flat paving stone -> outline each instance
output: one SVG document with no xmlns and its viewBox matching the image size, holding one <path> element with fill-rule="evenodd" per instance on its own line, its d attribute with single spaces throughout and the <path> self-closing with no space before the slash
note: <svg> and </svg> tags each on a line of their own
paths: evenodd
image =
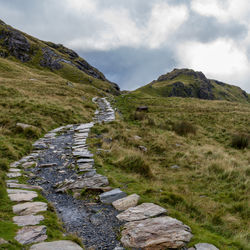
<svg viewBox="0 0 250 250">
<path fill-rule="evenodd" d="M 21 170 L 17 168 L 11 168 L 10 167 L 9 172 L 17 173 L 15 172 L 20 172 Z"/>
<path fill-rule="evenodd" d="M 195 245 L 194 248 L 196 250 L 219 250 L 218 248 L 211 244 L 205 243 L 199 243 Z"/>
<path fill-rule="evenodd" d="M 29 244 L 45 241 L 47 239 L 46 230 L 46 226 L 26 226 L 18 230 L 17 234 L 15 238 L 19 243 L 24 245 Z"/>
<path fill-rule="evenodd" d="M 25 216 L 17 216 L 13 217 L 13 222 L 19 226 L 25 226 L 38 225 L 43 219 L 44 221 L 44 216 L 40 215 L 27 215 Z"/>
<path fill-rule="evenodd" d="M 13 206 L 12 208 L 14 213 L 20 215 L 28 215 L 35 214 L 39 212 L 46 211 L 47 209 L 47 204 L 43 202 L 25 202 L 27 203 L 18 204 Z"/>
<path fill-rule="evenodd" d="M 101 202 L 106 204 L 110 204 L 116 200 L 123 198 L 127 196 L 125 192 L 124 192 L 118 188 L 112 190 L 111 191 L 105 192 L 100 195 L 99 196 Z"/>
<path fill-rule="evenodd" d="M 117 215 L 117 218 L 122 221 L 129 221 L 127 222 L 134 221 L 143 220 L 148 218 L 153 217 L 166 213 L 167 211 L 166 209 L 152 203 L 144 203 L 138 206 L 129 208 L 123 212 Z"/>
<path fill-rule="evenodd" d="M 33 161 L 31 162 L 26 162 L 22 164 L 22 167 L 25 169 L 32 167 L 36 167 L 37 165 L 37 163 Z"/>
<path fill-rule="evenodd" d="M 10 182 L 6 182 L 8 183 L 6 184 L 8 188 L 18 188 L 22 189 L 35 190 L 41 190 L 42 192 L 43 188 L 39 186 L 30 185 L 26 184 L 22 184 Z"/>
<path fill-rule="evenodd" d="M 82 250 L 82 249 L 79 245 L 74 242 L 66 240 L 60 240 L 62 241 L 47 242 L 36 244 L 31 246 L 30 250 Z"/>
<path fill-rule="evenodd" d="M 7 177 L 10 178 L 16 178 L 22 176 L 22 174 L 18 172 L 16 173 L 7 173 Z"/>
<path fill-rule="evenodd" d="M 15 202 L 30 201 L 34 199 L 34 198 L 38 196 L 38 194 L 36 192 L 32 191 L 23 190 L 19 189 L 7 189 L 8 197 L 9 195 L 10 200 Z"/>
</svg>

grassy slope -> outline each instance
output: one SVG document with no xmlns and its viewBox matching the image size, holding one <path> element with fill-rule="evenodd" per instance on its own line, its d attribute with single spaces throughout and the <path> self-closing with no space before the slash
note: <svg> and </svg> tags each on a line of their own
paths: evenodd
<svg viewBox="0 0 250 250">
<path fill-rule="evenodd" d="M 249 249 L 249 218 L 250 214 L 249 203 L 250 149 L 238 150 L 234 149 L 230 146 L 232 134 L 242 132 L 249 135 L 250 113 L 250 105 L 223 101 L 208 101 L 189 98 L 155 98 L 135 92 L 117 97 L 115 104 L 123 114 L 118 121 L 109 124 L 96 126 L 92 133 L 101 133 L 106 138 L 112 138 L 111 144 L 107 144 L 101 139 L 92 139 L 93 151 L 97 150 L 94 145 L 98 142 L 102 144 L 102 148 L 111 150 L 110 154 L 106 152 L 97 155 L 96 160 L 99 167 L 99 172 L 108 176 L 114 186 L 120 187 L 128 193 L 137 193 L 141 195 L 143 201 L 154 202 L 167 208 L 170 215 L 179 218 L 191 227 L 194 235 L 191 245 L 198 242 L 210 242 L 222 249 Z M 189 121 L 197 127 L 197 135 L 179 136 L 172 129 L 175 123 L 181 121 Z M 142 105 L 149 105 L 149 112 L 144 114 L 139 113 L 135 114 L 136 107 Z M 147 146 L 148 152 L 144 153 L 137 149 L 139 145 Z M 171 169 L 171 166 L 176 164 L 180 166 L 179 170 Z M 136 135 L 141 136 L 139 140 L 133 137 Z"/>
<path fill-rule="evenodd" d="M 172 84 L 178 81 L 183 83 L 183 84 L 187 86 L 191 84 L 195 85 L 198 90 L 200 85 L 199 81 L 193 77 L 195 76 L 182 74 L 171 80 L 161 81 L 148 84 L 138 89 L 137 92 L 139 92 L 153 96 L 167 97 L 171 91 L 172 89 Z M 247 102 L 244 97 L 243 99 L 242 93 L 242 91 L 239 87 L 227 84 L 223 86 L 220 85 L 213 81 L 212 82 L 213 87 L 214 85 L 213 93 L 214 95 L 216 100 L 224 100 L 242 102 L 246 103 Z"/>
<path fill-rule="evenodd" d="M 4 183 L 5 173 L 9 166 L 10 162 L 17 160 L 31 151 L 32 142 L 38 137 L 50 130 L 61 125 L 76 123 L 91 121 L 95 107 L 91 100 L 93 96 L 106 94 L 102 91 L 94 86 L 99 86 L 103 89 L 110 87 L 107 83 L 95 79 L 89 76 L 85 76 L 78 80 L 79 72 L 75 74 L 70 70 L 64 69 L 64 74 L 68 77 L 66 79 L 48 70 L 30 67 L 17 61 L 16 59 L 6 59 L 0 58 L 0 237 L 11 241 L 12 245 L 8 245 L 8 249 L 18 249 L 22 248 L 13 240 L 16 231 L 19 228 L 12 223 L 12 205 L 7 196 Z M 56 218 L 54 213 L 49 210 L 46 214 L 46 224 L 48 227 L 49 240 L 61 238 L 62 229 Z M 16 122 L 28 123 L 27 124 L 35 125 L 36 129 L 24 131 L 16 130 Z M 72 80 L 73 87 L 67 85 L 68 78 Z M 91 84 L 88 80 L 91 79 Z"/>
</svg>

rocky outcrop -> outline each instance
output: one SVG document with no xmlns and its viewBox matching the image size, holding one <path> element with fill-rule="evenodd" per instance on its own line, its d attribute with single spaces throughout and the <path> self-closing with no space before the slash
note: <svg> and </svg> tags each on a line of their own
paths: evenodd
<svg viewBox="0 0 250 250">
<path fill-rule="evenodd" d="M 20 32 L 4 24 L 3 23 L 4 29 L 0 29 L 0 45 L 1 45 L 6 48 L 8 52 L 4 52 L 6 53 L 1 55 L 1 56 L 6 57 L 8 56 L 8 53 L 23 62 L 26 62 L 30 60 L 31 45 L 30 44 L 25 36 Z"/>
<path fill-rule="evenodd" d="M 143 220 L 141 221 L 136 221 L 125 224 L 125 230 L 122 231 L 122 236 L 121 241 L 125 247 L 140 249 L 162 249 L 179 249 L 184 246 L 190 241 L 192 237 L 191 230 L 187 225 L 185 225 L 180 221 L 176 219 L 169 217 L 158 217 L 156 218 Z"/>
</svg>

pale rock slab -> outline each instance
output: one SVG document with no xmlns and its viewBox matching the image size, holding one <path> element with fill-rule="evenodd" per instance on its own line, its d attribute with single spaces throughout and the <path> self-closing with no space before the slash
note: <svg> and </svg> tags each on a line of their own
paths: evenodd
<svg viewBox="0 0 250 250">
<path fill-rule="evenodd" d="M 11 168 L 10 167 L 9 172 L 16 173 L 22 171 L 20 169 L 16 168 Z"/>
<path fill-rule="evenodd" d="M 16 202 L 29 201 L 34 200 L 32 199 L 38 196 L 36 192 L 32 191 L 23 190 L 19 189 L 7 189 L 8 197 L 9 195 L 10 200 Z"/>
<path fill-rule="evenodd" d="M 17 216 L 13 217 L 13 219 L 14 223 L 18 225 L 19 226 L 30 226 L 37 225 L 41 222 L 40 221 L 44 220 L 44 216 L 40 215 L 27 215 L 23 216 Z"/>
<path fill-rule="evenodd" d="M 129 208 L 123 212 L 118 215 L 117 216 L 118 219 L 122 221 L 134 221 L 143 220 L 152 217 L 160 215 L 167 212 L 167 210 L 166 209 L 152 203 L 144 203 L 138 206 Z"/>
<path fill-rule="evenodd" d="M 7 177 L 10 178 L 16 178 L 21 176 L 22 174 L 18 172 L 15 173 L 11 172 L 12 173 L 7 173 Z"/>
<path fill-rule="evenodd" d="M 195 250 L 219 250 L 218 248 L 211 244 L 205 243 L 198 243 L 200 244 L 196 244 L 194 247 Z"/>
<path fill-rule="evenodd" d="M 15 214 L 22 215 L 28 215 L 35 214 L 39 212 L 46 211 L 47 209 L 47 204 L 43 202 L 25 202 L 27 203 L 18 204 L 13 206 L 13 211 Z"/>
<path fill-rule="evenodd" d="M 10 188 L 18 188 L 31 190 L 35 189 L 33 190 L 41 190 L 42 192 L 43 188 L 39 186 L 30 185 L 26 184 L 22 184 L 10 182 L 7 182 L 7 187 Z"/>
<path fill-rule="evenodd" d="M 130 195 L 124 198 L 114 201 L 112 204 L 118 211 L 123 211 L 131 207 L 135 207 L 138 203 L 140 198 L 140 196 L 136 194 L 131 194 L 133 195 Z"/>
<path fill-rule="evenodd" d="M 35 243 L 44 241 L 47 239 L 46 230 L 46 226 L 28 226 L 21 228 L 17 233 L 17 234 L 15 238 L 19 243 L 24 245 L 27 244 Z"/>
<path fill-rule="evenodd" d="M 30 250 L 82 250 L 82 248 L 78 245 L 75 243 L 71 241 L 65 240 L 60 240 L 62 241 L 47 242 L 39 243 L 31 246 Z"/>
<path fill-rule="evenodd" d="M 125 192 L 122 191 L 118 188 L 112 190 L 111 191 L 105 192 L 100 195 L 99 196 L 101 202 L 106 204 L 110 204 L 115 201 L 119 199 L 123 198 L 127 196 Z"/>
<path fill-rule="evenodd" d="M 0 238 L 0 245 L 4 244 L 8 244 L 8 241 L 7 241 L 2 238 Z"/>
<path fill-rule="evenodd" d="M 33 161 L 34 162 L 26 162 L 22 164 L 22 167 L 25 169 L 35 166 L 34 167 L 38 166 L 37 165 L 37 163 Z"/>
<path fill-rule="evenodd" d="M 170 217 L 164 216 L 166 217 L 161 217 L 146 219 L 146 220 L 130 222 L 125 224 L 125 230 L 122 231 L 122 236 L 121 241 L 124 246 L 125 247 L 148 249 L 178 249 L 185 246 L 192 238 L 191 229 L 180 221 L 176 219 Z"/>
</svg>

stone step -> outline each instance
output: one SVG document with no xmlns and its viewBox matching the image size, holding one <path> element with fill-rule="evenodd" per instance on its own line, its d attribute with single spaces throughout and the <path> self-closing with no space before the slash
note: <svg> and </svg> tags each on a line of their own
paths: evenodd
<svg viewBox="0 0 250 250">
<path fill-rule="evenodd" d="M 7 173 L 7 177 L 10 178 L 16 178 L 22 176 L 22 174 L 18 172 L 14 173 Z"/>
<path fill-rule="evenodd" d="M 158 216 L 167 212 L 167 210 L 166 209 L 152 203 L 144 203 L 140 205 L 137 205 L 139 206 L 129 208 L 123 212 L 118 215 L 117 216 L 118 219 L 122 221 L 126 221 L 128 222 L 142 220 L 152 217 Z"/>
<path fill-rule="evenodd" d="M 44 220 L 44 216 L 40 215 L 27 215 L 23 216 L 17 216 L 13 217 L 13 219 L 14 223 L 18 225 L 19 226 L 30 226 L 37 225 L 41 222 L 40 221 Z"/>
<path fill-rule="evenodd" d="M 117 201 L 112 202 L 112 204 L 118 211 L 122 211 L 126 210 L 131 207 L 135 207 L 138 203 L 139 202 L 140 196 L 136 194 L 131 194 L 133 195 L 130 195 L 124 198 L 116 200 Z"/>
<path fill-rule="evenodd" d="M 8 188 L 18 188 L 32 190 L 41 190 L 42 192 L 43 188 L 39 186 L 30 185 L 26 184 L 20 184 L 11 182 L 7 182 L 6 184 Z"/>
<path fill-rule="evenodd" d="M 61 240 L 59 241 L 48 242 L 40 243 L 36 244 L 31 246 L 30 250 L 82 250 L 82 248 L 80 246 L 73 242 L 68 240 Z"/>
<path fill-rule="evenodd" d="M 127 196 L 125 192 L 122 191 L 118 188 L 112 190 L 111 191 L 105 192 L 100 195 L 99 196 L 101 202 L 106 204 L 110 204 L 116 200 L 123 198 Z"/>
<path fill-rule="evenodd" d="M 19 189 L 7 189 L 8 197 L 9 197 L 11 201 L 18 202 L 27 201 L 31 201 L 36 197 L 38 196 L 36 192 L 32 191 L 23 190 Z"/>
<path fill-rule="evenodd" d="M 39 212 L 42 212 L 47 210 L 47 204 L 43 202 L 25 202 L 27 203 L 23 203 L 15 205 L 12 208 L 14 213 L 20 215 L 28 215 L 35 214 Z"/>
<path fill-rule="evenodd" d="M 20 244 L 25 245 L 40 242 L 47 240 L 46 229 L 47 231 L 46 226 L 26 226 L 20 229 L 19 229 L 15 238 Z"/>
</svg>

